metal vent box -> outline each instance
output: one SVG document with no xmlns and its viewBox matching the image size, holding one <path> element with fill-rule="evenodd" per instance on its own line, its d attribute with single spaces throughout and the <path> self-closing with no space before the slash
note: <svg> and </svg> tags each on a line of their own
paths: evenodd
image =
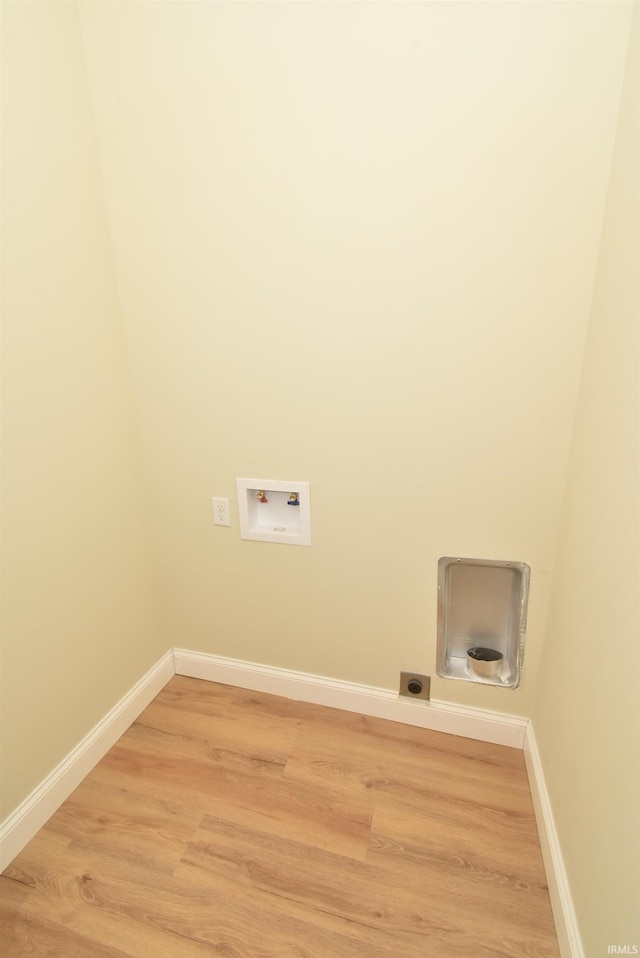
<svg viewBox="0 0 640 958">
<path fill-rule="evenodd" d="M 515 688 L 519 685 L 523 660 L 530 575 L 530 567 L 523 562 L 444 557 L 438 562 L 438 626 L 436 671 L 439 676 L 511 688 Z M 469 649 L 480 647 L 500 653 L 502 658 L 494 676 L 484 677 L 477 675 L 467 654 Z"/>
</svg>

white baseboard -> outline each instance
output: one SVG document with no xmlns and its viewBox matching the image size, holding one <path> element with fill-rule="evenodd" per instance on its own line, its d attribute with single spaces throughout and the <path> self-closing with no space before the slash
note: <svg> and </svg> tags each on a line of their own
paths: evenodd
<svg viewBox="0 0 640 958">
<path fill-rule="evenodd" d="M 174 674 L 173 656 L 170 650 L 146 674 L 108 713 L 0 826 L 0 872 L 4 870 L 7 866 L 45 823 L 160 691 Z"/>
<path fill-rule="evenodd" d="M 524 754 L 535 812 L 540 842 L 560 951 L 561 958 L 585 958 L 584 952 L 559 839 L 556 828 L 551 804 L 545 781 L 542 765 L 532 724 L 528 724 L 524 744 Z"/>
<path fill-rule="evenodd" d="M 520 717 L 436 701 L 414 701 L 389 690 L 202 653 L 174 649 L 175 672 L 179 674 L 331 707 L 502 745 L 522 748 L 528 721 Z"/>
</svg>

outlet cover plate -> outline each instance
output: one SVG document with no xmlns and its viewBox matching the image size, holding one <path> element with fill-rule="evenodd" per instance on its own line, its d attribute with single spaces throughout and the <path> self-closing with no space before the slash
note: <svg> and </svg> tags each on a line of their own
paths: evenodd
<svg viewBox="0 0 640 958">
<path fill-rule="evenodd" d="M 430 687 L 431 677 L 415 672 L 410 672 L 402 671 L 400 674 L 400 686 L 399 693 L 410 698 L 426 701 L 430 700 Z M 421 689 L 418 693 L 410 691 L 409 685 L 412 681 L 420 683 Z"/>
</svg>

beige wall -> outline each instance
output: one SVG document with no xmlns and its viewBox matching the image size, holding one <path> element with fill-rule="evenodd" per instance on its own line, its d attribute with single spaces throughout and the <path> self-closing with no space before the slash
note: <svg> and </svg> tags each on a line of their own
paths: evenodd
<svg viewBox="0 0 640 958">
<path fill-rule="evenodd" d="M 446 554 L 524 560 L 534 569 L 525 680 L 517 693 L 436 679 L 434 697 L 527 715 L 537 664 L 618 105 L 629 16 L 627 4 L 288 3 L 126 4 L 91 2 L 80 6 L 123 309 L 153 486 L 152 492 L 163 570 L 163 615 L 174 645 L 396 689 L 401 668 L 435 672 L 436 560 Z M 231 530 L 212 526 L 210 496 L 234 496 L 236 475 L 311 482 L 313 546 L 309 549 L 240 541 L 235 506 Z"/>
<path fill-rule="evenodd" d="M 3 319 L 3 516 L 2 793 L 1 820 L 32 790 L 168 648 L 153 628 L 151 570 L 140 459 L 101 183 L 75 3 L 3 3 L 2 195 Z"/>
<path fill-rule="evenodd" d="M 639 309 L 640 305 L 640 6 L 636 6 L 599 259 L 570 463 L 547 638 L 533 711 L 533 721 L 587 957 L 607 955 L 609 945 L 640 945 L 640 829 L 640 768 L 638 757 L 640 706 L 637 683 L 640 672 L 640 392 Z"/>
</svg>

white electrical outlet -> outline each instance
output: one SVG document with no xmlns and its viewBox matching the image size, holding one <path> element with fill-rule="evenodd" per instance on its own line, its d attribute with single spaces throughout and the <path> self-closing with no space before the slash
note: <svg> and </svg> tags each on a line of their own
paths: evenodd
<svg viewBox="0 0 640 958">
<path fill-rule="evenodd" d="M 230 520 L 229 499 L 227 498 L 212 497 L 214 524 L 218 525 L 227 526 L 231 525 Z"/>
</svg>

